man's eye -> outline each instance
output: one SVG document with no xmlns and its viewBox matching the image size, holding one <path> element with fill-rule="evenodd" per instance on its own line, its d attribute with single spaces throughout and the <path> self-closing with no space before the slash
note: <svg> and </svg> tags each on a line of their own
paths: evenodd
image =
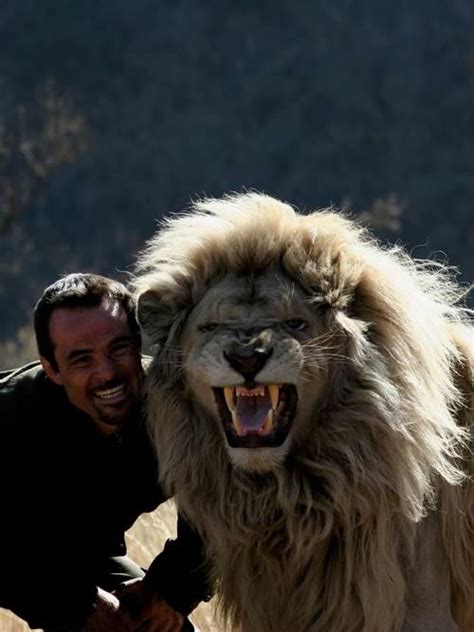
<svg viewBox="0 0 474 632">
<path fill-rule="evenodd" d="M 111 350 L 111 354 L 115 356 L 117 356 L 125 354 L 129 352 L 132 347 L 131 343 L 122 343 L 122 344 L 114 346 Z"/>
<path fill-rule="evenodd" d="M 205 324 L 198 326 L 198 330 L 201 332 L 205 333 L 215 331 L 218 327 L 218 323 L 205 323 Z"/>
<path fill-rule="evenodd" d="M 84 367 L 88 365 L 89 364 L 91 360 L 90 356 L 81 356 L 76 358 L 71 362 L 71 366 L 81 368 L 79 367 Z"/>
<path fill-rule="evenodd" d="M 285 325 L 290 329 L 296 331 L 300 331 L 304 330 L 307 326 L 307 322 L 305 320 L 298 318 L 292 318 L 294 319 L 289 319 L 285 321 Z"/>
</svg>

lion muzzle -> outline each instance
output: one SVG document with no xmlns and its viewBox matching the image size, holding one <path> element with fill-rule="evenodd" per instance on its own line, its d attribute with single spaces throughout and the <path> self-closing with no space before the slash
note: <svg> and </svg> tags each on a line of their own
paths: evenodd
<svg viewBox="0 0 474 632">
<path fill-rule="evenodd" d="M 267 344 L 257 340 L 256 343 L 251 343 L 243 344 L 239 342 L 232 342 L 224 352 L 224 356 L 232 369 L 242 375 L 247 383 L 252 383 L 255 377 L 265 365 L 273 352 L 273 348 Z"/>
</svg>

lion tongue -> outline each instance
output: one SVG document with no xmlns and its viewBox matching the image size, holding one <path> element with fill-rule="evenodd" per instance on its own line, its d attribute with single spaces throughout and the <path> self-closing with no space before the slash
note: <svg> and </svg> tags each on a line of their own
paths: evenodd
<svg viewBox="0 0 474 632">
<path fill-rule="evenodd" d="M 241 429 L 245 432 L 258 432 L 266 424 L 268 415 L 271 408 L 271 401 L 267 395 L 252 396 L 246 395 L 236 397 L 236 411 Z"/>
</svg>

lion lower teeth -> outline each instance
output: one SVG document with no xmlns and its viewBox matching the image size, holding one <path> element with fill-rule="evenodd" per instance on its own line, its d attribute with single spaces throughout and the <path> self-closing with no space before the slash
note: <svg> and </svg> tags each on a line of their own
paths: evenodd
<svg viewBox="0 0 474 632">
<path fill-rule="evenodd" d="M 266 421 L 264 426 L 259 430 L 260 434 L 267 434 L 271 432 L 273 428 L 273 411 L 274 410 L 270 409 L 267 415 Z"/>
<path fill-rule="evenodd" d="M 232 424 L 237 435 L 241 436 L 245 436 L 247 434 L 245 430 L 242 429 L 235 409 L 231 410 L 232 422 Z"/>
<path fill-rule="evenodd" d="M 264 425 L 258 429 L 258 435 L 266 435 L 273 431 L 273 411 L 274 410 L 270 409 L 267 414 Z M 232 410 L 231 413 L 232 421 L 232 425 L 235 431 L 238 436 L 245 436 L 249 433 L 248 429 L 243 428 L 239 420 L 236 410 Z M 255 434 L 255 430 L 249 431 Z"/>
</svg>

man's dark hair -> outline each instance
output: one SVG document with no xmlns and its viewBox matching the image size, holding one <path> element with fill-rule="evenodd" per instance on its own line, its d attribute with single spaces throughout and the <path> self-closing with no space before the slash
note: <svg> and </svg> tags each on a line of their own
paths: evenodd
<svg viewBox="0 0 474 632">
<path fill-rule="evenodd" d="M 57 371 L 57 365 L 54 354 L 54 346 L 50 337 L 49 326 L 51 315 L 55 309 L 64 307 L 69 308 L 99 307 L 105 299 L 118 302 L 125 311 L 132 335 L 136 338 L 138 346 L 142 345 L 140 330 L 135 314 L 135 302 L 129 290 L 121 283 L 109 278 L 94 274 L 74 273 L 60 279 L 46 288 L 34 309 L 34 327 L 39 354 L 48 360 Z"/>
</svg>

